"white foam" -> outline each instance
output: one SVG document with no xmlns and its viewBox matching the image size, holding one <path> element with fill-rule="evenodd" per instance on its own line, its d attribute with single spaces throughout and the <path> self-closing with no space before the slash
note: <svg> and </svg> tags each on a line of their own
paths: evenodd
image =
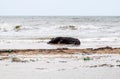
<svg viewBox="0 0 120 79">
<path fill-rule="evenodd" d="M 21 44 L 25 45 L 24 44 L 25 42 L 28 43 L 32 44 L 36 44 L 38 45 L 42 43 L 37 43 L 37 42 L 41 41 L 41 39 L 39 40 L 40 41 L 36 40 L 30 38 L 51 38 L 61 36 L 66 37 L 74 37 L 80 39 L 81 43 L 81 47 L 80 45 L 79 48 L 86 47 L 97 47 L 109 45 L 109 46 L 113 46 L 117 47 L 120 46 L 119 42 L 120 40 L 119 22 L 118 21 L 117 23 L 113 21 L 116 20 L 114 21 L 118 20 L 119 21 L 119 18 L 114 17 L 116 18 L 105 17 L 106 18 L 105 20 L 103 16 L 102 18 L 98 17 L 77 17 L 80 19 L 73 19 L 73 17 L 0 17 L 1 18 L 0 23 L 0 42 L 3 46 L 1 47 L 4 47 L 4 43 L 7 47 L 7 43 L 14 44 L 16 45 L 17 44 L 22 46 Z M 21 25 L 22 27 L 19 31 L 15 31 L 14 29 L 16 25 Z M 102 21 L 110 19 L 110 23 L 102 22 Z M 60 29 L 61 25 L 63 27 L 67 27 L 67 29 Z M 46 42 L 48 41 L 42 40 L 44 44 L 46 45 Z M 20 40 L 23 39 L 26 38 L 29 40 Z M 68 26 L 73 26 L 72 28 Z M 11 46 L 13 47 L 15 45 Z M 71 29 L 74 28 L 76 29 Z M 46 39 L 49 40 L 51 39 Z"/>
<path fill-rule="evenodd" d="M 13 24 L 3 23 L 1 24 L 0 25 L 0 31 L 12 31 L 14 28 Z"/>
</svg>

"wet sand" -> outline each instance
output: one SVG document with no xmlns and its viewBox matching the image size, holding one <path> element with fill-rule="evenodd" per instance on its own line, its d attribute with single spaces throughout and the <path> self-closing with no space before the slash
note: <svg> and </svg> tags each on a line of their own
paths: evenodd
<svg viewBox="0 0 120 79">
<path fill-rule="evenodd" d="M 105 47 L 100 47 L 102 48 L 98 48 L 94 49 L 93 48 L 79 49 L 72 49 L 64 48 L 50 49 L 7 49 L 9 50 L 5 49 L 7 50 L 3 49 L 3 51 L 1 48 L 0 52 L 0 55 L 17 54 L 25 54 L 29 55 L 36 54 L 68 54 L 81 53 L 94 54 L 98 53 L 99 54 L 120 54 L 120 48 Z"/>
</svg>

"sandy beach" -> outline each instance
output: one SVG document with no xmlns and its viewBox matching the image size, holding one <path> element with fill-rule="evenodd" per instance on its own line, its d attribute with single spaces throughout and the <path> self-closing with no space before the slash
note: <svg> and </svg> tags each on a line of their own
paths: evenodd
<svg viewBox="0 0 120 79">
<path fill-rule="evenodd" d="M 22 78 L 29 79 L 68 79 L 66 78 L 73 79 L 120 79 L 120 48 L 104 47 L 100 48 L 94 49 L 91 48 L 87 49 L 69 49 L 65 48 L 51 49 L 31 49 L 15 50 L 0 50 L 0 78 L 3 79 L 10 79 L 8 78 L 15 79 L 24 79 Z"/>
<path fill-rule="evenodd" d="M 120 79 L 120 17 L 118 16 L 0 16 L 0 79 Z M 72 44 L 60 44 L 60 42 L 57 43 L 59 44 L 50 44 L 48 43 L 51 39 L 56 37 L 71 37 L 76 39 L 80 41 L 79 45 L 75 45 L 76 43 L 72 41 Z"/>
</svg>

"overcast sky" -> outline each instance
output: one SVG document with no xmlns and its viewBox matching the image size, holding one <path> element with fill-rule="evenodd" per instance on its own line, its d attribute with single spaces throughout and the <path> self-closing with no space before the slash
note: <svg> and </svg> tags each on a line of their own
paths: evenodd
<svg viewBox="0 0 120 79">
<path fill-rule="evenodd" d="M 104 16 L 102 15 L 107 16 L 105 15 L 110 16 L 120 16 L 120 0 L 0 0 L 0 15 L 31 15 L 48 16 L 54 16 L 52 15 L 57 16 L 57 15 L 64 16 L 62 15 L 71 16 L 69 15 L 78 16 L 95 16 L 99 15 Z"/>
</svg>

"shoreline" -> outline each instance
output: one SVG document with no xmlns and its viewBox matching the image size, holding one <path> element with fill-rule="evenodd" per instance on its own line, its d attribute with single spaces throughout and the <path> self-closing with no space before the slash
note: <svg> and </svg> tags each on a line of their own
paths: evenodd
<svg viewBox="0 0 120 79">
<path fill-rule="evenodd" d="M 79 49 L 72 49 L 64 48 L 50 49 L 0 49 L 0 55 L 4 55 L 15 54 L 21 54 L 26 55 L 24 54 L 28 55 L 41 54 L 73 54 L 78 53 L 93 54 L 120 54 L 120 48 L 114 48 L 110 47 L 106 46 L 108 47 L 102 47 L 94 49 L 93 48 Z"/>
<path fill-rule="evenodd" d="M 94 48 L 80 49 L 69 49 L 65 48 L 51 49 L 18 49 L 10 50 L 11 49 L 2 50 L 1 48 L 0 53 L 0 64 L 1 62 L 0 69 L 0 77 L 3 79 L 10 79 L 8 78 L 17 79 L 32 79 L 33 77 L 36 79 L 50 79 L 48 78 L 55 79 L 67 79 L 65 78 L 74 79 L 78 79 L 82 78 L 87 79 L 99 79 L 97 78 L 106 79 L 119 79 L 120 77 L 119 75 L 120 71 L 120 48 L 102 47 L 101 48 L 93 49 Z M 69 76 L 73 74 L 75 75 L 73 76 Z M 3 75 L 7 75 L 8 76 L 3 76 Z M 30 75 L 31 74 L 33 75 Z M 84 74 L 86 75 L 83 75 Z M 109 75 L 111 76 L 108 76 Z"/>
</svg>

